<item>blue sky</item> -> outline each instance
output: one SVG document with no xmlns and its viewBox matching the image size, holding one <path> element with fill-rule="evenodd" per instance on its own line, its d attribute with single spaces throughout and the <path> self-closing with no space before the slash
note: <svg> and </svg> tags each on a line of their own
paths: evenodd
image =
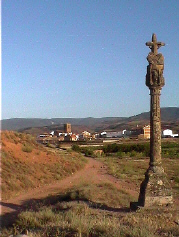
<svg viewBox="0 0 179 237">
<path fill-rule="evenodd" d="M 161 101 L 161 107 L 175 106 L 179 108 L 179 1 L 175 0 L 152 0 L 148 1 L 142 0 L 69 0 L 2 0 L 2 119 L 22 117 L 27 118 L 81 117 L 132 116 L 149 110 L 149 91 L 145 84 L 146 67 L 148 63 L 146 57 L 150 50 L 145 45 L 145 41 L 151 41 L 152 33 L 156 33 L 158 41 L 166 42 L 166 46 L 159 49 L 165 58 L 165 64 L 164 75 L 166 83 L 162 90 Z"/>
</svg>

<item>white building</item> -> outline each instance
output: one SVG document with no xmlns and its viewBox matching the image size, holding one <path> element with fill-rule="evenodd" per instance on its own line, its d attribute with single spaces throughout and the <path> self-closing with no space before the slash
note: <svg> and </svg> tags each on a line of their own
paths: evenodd
<svg viewBox="0 0 179 237">
<path fill-rule="evenodd" d="M 168 129 L 164 129 L 166 130 L 163 130 L 162 135 L 165 137 L 178 137 L 178 134 L 173 134 L 172 130 Z"/>
<path fill-rule="evenodd" d="M 53 130 L 50 134 L 50 135 L 54 136 L 54 132 Z"/>
<path fill-rule="evenodd" d="M 106 138 L 118 138 L 122 137 L 123 134 L 122 131 L 106 131 L 108 132 L 105 131 L 101 133 L 101 137 Z"/>
</svg>

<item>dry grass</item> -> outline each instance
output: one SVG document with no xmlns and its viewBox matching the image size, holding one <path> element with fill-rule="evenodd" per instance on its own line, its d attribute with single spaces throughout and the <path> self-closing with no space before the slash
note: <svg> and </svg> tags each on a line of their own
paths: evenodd
<svg viewBox="0 0 179 237">
<path fill-rule="evenodd" d="M 17 234 L 27 230 L 29 230 L 29 236 L 40 237 L 40 236 L 49 237 L 57 236 L 76 237 L 95 237 L 99 236 L 110 237 L 157 237 L 162 236 L 175 237 L 179 236 L 179 227 L 176 223 L 177 214 L 177 210 L 171 207 L 166 208 L 142 210 L 138 212 L 130 212 L 128 208 L 124 205 L 121 209 L 121 203 L 125 202 L 125 197 L 129 198 L 125 193 L 117 190 L 114 186 L 104 183 L 100 186 L 93 185 L 77 187 L 70 191 L 64 194 L 61 194 L 55 197 L 49 197 L 49 199 L 37 204 L 35 210 L 30 209 L 20 214 L 12 229 L 4 229 L 2 232 L 2 236 L 7 236 L 7 234 Z"/>
<path fill-rule="evenodd" d="M 144 176 L 144 174 L 147 168 L 149 163 L 149 159 L 147 158 L 141 158 L 143 159 L 135 158 L 119 158 L 112 156 L 106 156 L 108 157 L 103 157 L 97 158 L 101 161 L 108 167 L 108 173 L 120 179 L 123 179 L 127 181 L 135 183 L 134 184 L 134 185 L 138 184 L 143 180 Z"/>
<path fill-rule="evenodd" d="M 103 161 L 108 168 L 108 172 L 114 176 L 121 179 L 124 179 L 130 182 L 132 181 L 134 184 L 139 185 L 140 183 L 144 178 L 144 174 L 149 166 L 149 158 L 119 158 L 112 156 L 109 156 L 105 157 L 97 158 L 101 161 Z M 179 165 L 178 158 L 163 158 L 162 161 L 163 162 L 163 166 L 168 177 L 171 182 L 171 184 L 173 191 L 174 195 L 178 200 L 179 198 Z"/>
</svg>

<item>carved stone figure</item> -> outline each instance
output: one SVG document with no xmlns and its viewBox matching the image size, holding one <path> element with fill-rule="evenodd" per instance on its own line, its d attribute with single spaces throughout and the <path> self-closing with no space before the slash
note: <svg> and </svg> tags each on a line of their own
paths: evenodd
<svg viewBox="0 0 179 237">
<path fill-rule="evenodd" d="M 146 45 L 150 47 L 151 51 L 148 55 L 147 58 L 149 64 L 147 67 L 146 84 L 149 88 L 156 87 L 163 87 L 165 83 L 164 80 L 163 74 L 164 66 L 164 58 L 162 54 L 160 53 L 158 53 L 158 48 L 165 45 L 165 44 L 161 42 L 157 42 L 156 36 L 154 33 L 152 37 L 152 42 L 147 42 Z"/>
</svg>

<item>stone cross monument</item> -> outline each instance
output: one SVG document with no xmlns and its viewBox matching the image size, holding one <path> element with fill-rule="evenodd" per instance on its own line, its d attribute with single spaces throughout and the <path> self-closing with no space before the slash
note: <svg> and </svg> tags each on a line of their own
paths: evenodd
<svg viewBox="0 0 179 237">
<path fill-rule="evenodd" d="M 163 171 L 162 165 L 161 162 L 161 126 L 160 105 L 160 92 L 165 83 L 164 80 L 163 74 L 164 64 L 164 58 L 162 54 L 158 53 L 158 48 L 165 45 L 165 44 L 161 42 L 157 42 L 156 36 L 154 33 L 152 36 L 152 42 L 147 42 L 146 44 L 151 50 L 147 57 L 149 64 L 147 67 L 146 84 L 149 87 L 150 91 L 151 98 L 150 105 L 150 132 L 151 130 L 150 137 L 150 169 L 154 171 Z"/>
<path fill-rule="evenodd" d="M 164 65 L 164 58 L 162 54 L 158 52 L 158 48 L 165 45 L 163 42 L 157 42 L 156 34 L 152 34 L 152 42 L 147 42 L 146 44 L 151 50 L 147 57 L 149 64 L 147 67 L 146 82 L 146 86 L 148 86 L 150 90 L 150 160 L 149 167 L 146 172 L 144 181 L 141 184 L 139 198 L 137 203 L 131 203 L 131 210 L 139 206 L 148 207 L 156 205 L 164 205 L 172 203 L 172 194 L 170 184 L 167 179 L 166 175 L 162 166 L 161 151 L 161 126 L 160 103 L 160 94 L 161 90 L 165 83 L 163 75 Z"/>
</svg>

